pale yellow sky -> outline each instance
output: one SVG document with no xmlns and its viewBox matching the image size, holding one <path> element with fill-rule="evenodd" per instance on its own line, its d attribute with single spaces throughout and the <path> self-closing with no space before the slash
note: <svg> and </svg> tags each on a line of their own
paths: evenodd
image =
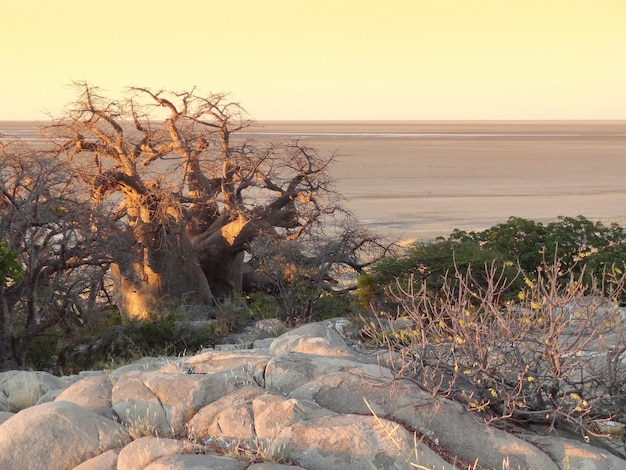
<svg viewBox="0 0 626 470">
<path fill-rule="evenodd" d="M 0 119 L 46 119 L 46 111 L 57 115 L 74 95 L 68 84 L 83 79 L 115 96 L 129 85 L 180 90 L 196 86 L 204 92 L 228 92 L 258 119 L 626 119 L 626 0 L 239 0 L 234 2 L 207 0 L 102 0 L 0 0 Z"/>
</svg>

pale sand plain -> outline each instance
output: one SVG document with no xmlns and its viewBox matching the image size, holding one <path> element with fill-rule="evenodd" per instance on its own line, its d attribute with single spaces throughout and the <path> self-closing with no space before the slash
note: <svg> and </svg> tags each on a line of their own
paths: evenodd
<svg viewBox="0 0 626 470">
<path fill-rule="evenodd" d="M 426 239 L 449 235 L 453 229 L 482 230 L 516 216 L 543 222 L 553 221 L 559 216 L 582 216 L 605 223 L 615 222 L 626 227 L 626 121 L 377 121 L 264 121 L 247 130 L 243 138 L 278 140 L 300 138 L 302 143 L 318 149 L 322 155 L 337 154 L 330 172 L 336 183 L 336 189 L 345 197 L 345 206 L 374 231 L 395 240 Z M 34 123 L 0 121 L 0 133 L 36 140 Z"/>
<path fill-rule="evenodd" d="M 338 190 L 345 198 L 345 205 L 376 232 L 399 240 L 432 238 L 450 234 L 453 229 L 481 230 L 506 221 L 511 215 L 548 223 L 560 216 L 582 216 L 605 223 L 626 224 L 626 121 L 547 121 L 449 122 L 263 122 L 253 129 L 257 136 L 290 138 L 300 136 L 302 142 L 326 154 L 336 151 L 337 157 L 331 169 Z"/>
</svg>

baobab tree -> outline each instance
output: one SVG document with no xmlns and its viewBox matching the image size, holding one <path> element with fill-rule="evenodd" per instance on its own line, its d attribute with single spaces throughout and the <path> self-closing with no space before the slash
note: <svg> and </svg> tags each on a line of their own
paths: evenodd
<svg viewBox="0 0 626 470">
<path fill-rule="evenodd" d="M 201 95 L 194 90 L 176 93 L 132 87 L 123 101 L 105 99 L 98 89 L 86 83 L 78 83 L 78 99 L 65 115 L 56 120 L 49 129 L 52 141 L 56 143 L 58 156 L 69 158 L 75 174 L 89 187 L 93 207 L 115 205 L 115 223 L 105 228 L 107 237 L 122 240 L 129 249 L 111 254 L 118 308 L 129 317 L 144 319 L 164 300 L 207 305 L 236 293 L 242 289 L 245 249 L 260 235 L 287 240 L 301 239 L 326 216 L 339 210 L 333 199 L 328 168 L 333 156 L 323 158 L 315 151 L 299 142 L 259 144 L 236 135 L 252 124 L 241 107 L 223 94 Z"/>
</svg>

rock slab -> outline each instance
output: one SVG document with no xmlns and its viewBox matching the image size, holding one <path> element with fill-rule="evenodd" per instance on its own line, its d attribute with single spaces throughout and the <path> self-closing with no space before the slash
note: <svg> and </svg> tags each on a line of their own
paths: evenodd
<svg viewBox="0 0 626 470">
<path fill-rule="evenodd" d="M 277 470 L 290 469 L 435 469 L 474 468 L 557 469 L 616 470 L 626 468 L 626 460 L 593 445 L 556 435 L 512 434 L 490 426 L 455 402 L 428 394 L 411 381 L 395 380 L 391 371 L 379 363 L 381 355 L 356 353 L 330 325 L 312 324 L 288 332 L 255 350 L 207 350 L 187 358 L 149 358 L 109 373 L 96 373 L 74 378 L 60 378 L 35 372 L 0 373 L 0 390 L 4 407 L 0 412 L 0 469 L 157 470 L 230 469 Z M 17 396 L 26 389 L 27 400 Z"/>
</svg>

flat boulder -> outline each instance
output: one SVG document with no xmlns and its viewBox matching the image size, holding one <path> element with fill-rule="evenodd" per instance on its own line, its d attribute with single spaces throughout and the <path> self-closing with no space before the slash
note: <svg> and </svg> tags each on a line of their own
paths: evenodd
<svg viewBox="0 0 626 470">
<path fill-rule="evenodd" d="M 572 469 L 583 470 L 614 470 L 626 468 L 626 464 L 624 460 L 604 450 L 576 440 L 553 435 L 545 436 L 533 434 L 525 435 L 526 439 L 538 445 L 548 453 L 555 462 L 567 463 L 568 467 Z"/>
<path fill-rule="evenodd" d="M 229 439 L 236 439 L 255 442 L 259 439 L 264 440 L 273 440 L 281 429 L 298 421 L 336 414 L 321 407 L 312 402 L 307 402 L 293 398 L 287 398 L 269 393 L 257 386 L 247 386 L 228 395 L 202 408 L 190 421 L 187 427 L 194 439 L 201 442 L 204 437 L 219 436 Z"/>
<path fill-rule="evenodd" d="M 239 373 L 243 372 L 259 385 L 263 385 L 265 366 L 272 357 L 261 351 L 249 351 L 245 350 L 231 351 L 222 351 L 210 350 L 205 351 L 176 363 L 173 363 L 161 369 L 162 372 L 201 374 L 207 374 L 228 371 L 234 371 L 234 373 Z"/>
<path fill-rule="evenodd" d="M 392 373 L 386 368 L 376 364 L 364 363 L 351 356 L 343 356 L 337 357 L 316 355 L 298 352 L 288 352 L 272 358 L 267 365 L 265 372 L 265 387 L 270 391 L 278 393 L 288 394 L 293 390 L 317 377 L 340 370 L 354 370 L 363 377 L 381 377 L 392 378 Z"/>
<path fill-rule="evenodd" d="M 286 457 L 295 461 L 301 466 L 309 470 L 325 470 L 329 469 L 358 470 L 373 468 L 380 470 L 420 468 L 437 469 L 455 469 L 454 465 L 446 461 L 427 446 L 421 444 L 414 439 L 414 435 L 396 423 L 371 416 L 351 415 L 332 415 L 314 419 L 299 421 L 281 430 L 274 442 L 282 451 Z"/>
<path fill-rule="evenodd" d="M 132 426 L 140 425 L 145 428 L 151 428 L 162 436 L 177 435 L 183 433 L 188 422 L 199 409 L 239 388 L 249 384 L 251 379 L 245 369 L 225 371 L 213 374 L 202 374 L 170 373 L 159 371 L 140 372 L 136 371 L 123 374 L 115 384 L 112 391 L 112 405 L 115 412 L 125 425 Z"/>
<path fill-rule="evenodd" d="M 40 371 L 9 371 L 0 373 L 0 411 L 16 412 L 35 405 L 43 396 L 52 391 L 57 391 L 66 388 L 68 384 L 60 378 L 46 372 Z"/>
<path fill-rule="evenodd" d="M 135 440 L 126 446 L 121 450 L 117 460 L 117 470 L 142 470 L 161 458 L 181 453 L 191 448 L 189 443 L 180 440 L 160 437 L 146 436 Z"/>
<path fill-rule="evenodd" d="M 478 461 L 479 466 L 489 468 L 501 468 L 503 460 L 508 459 L 512 468 L 540 468 L 546 470 L 558 468 L 547 454 L 534 445 L 496 428 L 487 426 L 477 414 L 467 411 L 461 404 L 442 398 L 435 398 L 412 382 L 399 380 L 392 383 L 380 377 L 366 376 L 358 373 L 358 369 L 340 370 L 316 377 L 309 382 L 293 390 L 288 396 L 313 401 L 323 407 L 341 413 L 373 414 L 382 417 L 389 417 L 416 430 L 431 442 L 469 462 Z M 471 438 L 468 438 L 468 430 L 471 430 Z"/>
<path fill-rule="evenodd" d="M 302 421 L 320 418 L 326 416 L 336 415 L 337 413 L 321 407 L 312 401 L 291 398 L 269 393 L 256 397 L 252 404 L 256 434 L 259 439 L 273 441 L 281 430 L 297 422 Z"/>
<path fill-rule="evenodd" d="M 187 428 L 194 439 L 200 439 L 207 436 L 219 435 L 228 438 L 252 440 L 256 437 L 254 418 L 252 407 L 254 399 L 266 393 L 263 389 L 257 386 L 246 386 L 201 408 L 189 422 Z"/>
<path fill-rule="evenodd" d="M 148 356 L 149 357 L 144 357 L 132 363 L 117 368 L 111 372 L 111 374 L 114 380 L 118 380 L 124 374 L 135 371 L 142 372 L 160 370 L 165 367 L 169 367 L 174 366 L 180 362 L 180 358 L 167 357 L 167 356 L 152 357 Z"/>
<path fill-rule="evenodd" d="M 290 352 L 296 352 L 326 356 L 334 356 L 338 357 L 347 356 L 353 356 L 354 352 L 351 348 L 349 348 L 341 336 L 334 330 L 319 323 L 310 323 L 289 331 L 275 339 L 270 346 L 269 351 L 271 355 L 278 355 Z"/>
<path fill-rule="evenodd" d="M 72 470 L 117 470 L 117 462 L 120 450 L 121 449 L 112 449 L 92 458 L 73 468 Z"/>
<path fill-rule="evenodd" d="M 123 449 L 118 457 L 116 470 L 202 470 L 206 469 L 219 470 L 242 470 L 247 468 L 248 462 L 243 459 L 232 458 L 228 456 L 199 453 L 200 447 L 193 445 L 189 441 L 166 438 L 152 437 L 148 436 L 137 439 Z"/>
<path fill-rule="evenodd" d="M 26 468 L 30 469 L 65 470 L 76 466 L 108 450 L 122 447 L 132 440 L 125 427 L 71 402 L 60 401 L 47 403 L 31 407 L 18 413 L 0 425 L 0 469 L 13 469 Z"/>
<path fill-rule="evenodd" d="M 197 454 L 199 455 L 181 454 L 174 455 L 160 458 L 141 470 L 235 470 L 242 470 L 248 468 L 247 463 L 227 456 L 209 455 Z"/>
<path fill-rule="evenodd" d="M 320 374 L 293 390 L 288 396 L 304 400 L 312 400 L 320 406 L 338 413 L 392 415 L 396 410 L 420 403 L 427 405 L 433 402 L 433 396 L 409 381 L 396 381 L 390 382 L 389 378 L 363 374 L 360 368 L 344 368 L 324 374 Z M 412 426 L 421 430 L 423 426 L 413 421 Z"/>
<path fill-rule="evenodd" d="M 508 468 L 558 470 L 559 466 L 551 459 L 549 455 L 537 446 L 512 434 L 486 424 L 479 415 L 466 409 L 462 404 L 443 398 L 435 398 L 428 402 L 420 401 L 394 411 L 393 415 L 403 422 L 412 425 L 416 421 L 417 426 L 427 423 L 428 435 L 433 441 L 453 454 L 471 462 L 477 461 L 479 466 L 485 468 L 504 468 L 505 461 Z"/>
<path fill-rule="evenodd" d="M 92 376 L 86 377 L 71 385 L 60 393 L 54 401 L 68 401 L 82 406 L 109 419 L 113 419 L 112 396 L 112 378 L 106 374 Z"/>
</svg>

